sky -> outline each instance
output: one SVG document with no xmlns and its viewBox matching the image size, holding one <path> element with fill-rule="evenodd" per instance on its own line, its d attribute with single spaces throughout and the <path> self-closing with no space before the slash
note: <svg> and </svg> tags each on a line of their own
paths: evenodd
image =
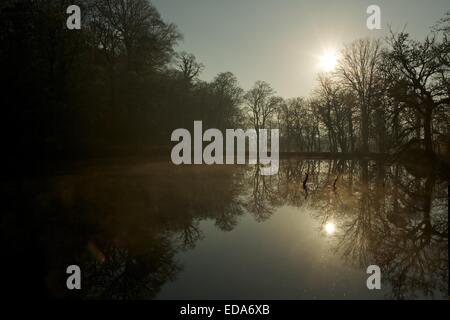
<svg viewBox="0 0 450 320">
<path fill-rule="evenodd" d="M 201 78 L 210 82 L 219 72 L 230 71 L 236 75 L 242 87 L 248 90 L 257 79 L 267 81 L 276 90 L 277 94 L 285 98 L 301 96 L 308 96 L 316 85 L 318 73 L 322 71 L 320 67 L 320 57 L 325 51 L 338 50 L 346 44 L 363 37 L 384 37 L 387 33 L 390 25 L 393 30 L 401 31 L 406 25 L 406 30 L 417 39 L 422 39 L 429 33 L 430 27 L 450 9 L 450 0 L 387 0 L 383 1 L 351 0 L 332 1 L 272 0 L 151 0 L 166 22 L 171 22 L 177 25 L 184 37 L 177 50 L 192 53 L 206 66 Z M 366 25 L 366 21 L 369 16 L 366 12 L 367 6 L 377 4 L 381 10 L 381 30 L 369 30 Z"/>
</svg>

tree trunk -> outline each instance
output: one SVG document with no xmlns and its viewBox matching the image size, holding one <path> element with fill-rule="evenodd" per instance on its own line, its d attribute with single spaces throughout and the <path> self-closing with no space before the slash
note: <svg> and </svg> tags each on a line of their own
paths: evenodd
<svg viewBox="0 0 450 320">
<path fill-rule="evenodd" d="M 432 139 L 431 121 L 432 115 L 432 109 L 429 107 L 427 107 L 425 115 L 424 124 L 424 134 L 425 152 L 428 154 L 433 154 Z"/>
<path fill-rule="evenodd" d="M 369 137 L 369 131 L 368 126 L 369 128 L 368 113 L 368 109 L 366 105 L 363 105 L 362 108 L 361 112 L 362 116 L 361 119 L 362 123 L 362 149 L 363 153 L 368 153 L 369 151 L 369 147 L 368 143 Z"/>
</svg>

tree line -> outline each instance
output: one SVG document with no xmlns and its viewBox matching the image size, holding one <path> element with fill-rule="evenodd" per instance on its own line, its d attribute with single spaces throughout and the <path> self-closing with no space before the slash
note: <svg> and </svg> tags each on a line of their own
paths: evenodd
<svg viewBox="0 0 450 320">
<path fill-rule="evenodd" d="M 35 155 L 85 156 L 141 152 L 168 146 L 170 134 L 176 128 L 191 128 L 194 120 L 202 120 L 206 127 L 222 129 L 239 127 L 280 128 L 280 145 L 283 151 L 320 152 L 391 153 L 407 146 L 419 147 L 427 153 L 444 152 L 449 144 L 450 121 L 449 46 L 450 14 L 446 15 L 436 23 L 423 41 L 414 40 L 406 31 L 391 34 L 385 39 L 359 39 L 345 46 L 339 56 L 339 62 L 336 71 L 320 74 L 317 88 L 311 97 L 286 99 L 277 96 L 275 91 L 267 82 L 258 81 L 246 92 L 232 72 L 220 72 L 211 82 L 199 79 L 204 66 L 192 53 L 175 51 L 182 36 L 176 25 L 164 21 L 155 7 L 147 0 L 78 0 L 83 16 L 82 30 L 68 30 L 65 26 L 68 0 L 5 0 L 0 5 L 0 79 L 4 145 L 13 157 Z"/>
<path fill-rule="evenodd" d="M 408 32 L 392 33 L 384 40 L 376 39 L 359 39 L 345 46 L 341 52 L 336 71 L 319 75 L 319 84 L 313 96 L 308 99 L 295 98 L 283 102 L 278 110 L 277 117 L 286 141 L 286 149 L 297 148 L 303 151 L 359 152 L 394 153 L 408 146 L 423 150 L 426 154 L 441 153 L 448 153 L 450 117 L 450 66 L 449 62 L 450 54 L 449 36 L 450 28 L 450 16 L 448 13 L 433 29 L 423 42 L 412 39 Z"/>
</svg>

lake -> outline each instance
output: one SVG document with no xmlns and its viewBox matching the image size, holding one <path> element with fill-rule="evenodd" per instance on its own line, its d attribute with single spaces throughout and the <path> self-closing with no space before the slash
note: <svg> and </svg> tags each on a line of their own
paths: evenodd
<svg viewBox="0 0 450 320">
<path fill-rule="evenodd" d="M 130 299 L 289 299 L 448 299 L 448 181 L 435 174 L 422 175 L 412 172 L 400 164 L 381 160 L 304 160 L 300 159 L 282 159 L 278 175 L 260 176 L 258 166 L 235 165 L 189 166 L 176 166 L 166 161 L 137 159 L 81 163 L 47 176 L 2 181 L 2 193 L 6 196 L 3 204 L 7 225 L 2 232 L 26 253 L 30 253 L 40 263 L 39 280 L 50 297 L 63 298 Z M 80 265 L 82 272 L 82 290 L 70 293 L 66 288 L 66 267 L 71 264 Z M 378 265 L 381 270 L 382 290 L 367 290 L 368 265 Z M 17 217 L 21 215 L 27 219 L 26 227 Z"/>
</svg>

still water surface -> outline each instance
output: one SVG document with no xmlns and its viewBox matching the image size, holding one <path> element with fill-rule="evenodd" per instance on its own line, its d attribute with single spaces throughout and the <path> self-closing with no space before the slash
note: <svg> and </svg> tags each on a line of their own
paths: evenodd
<svg viewBox="0 0 450 320">
<path fill-rule="evenodd" d="M 44 252 L 46 268 L 44 282 L 54 297 L 65 297 L 65 265 L 79 264 L 83 273 L 83 289 L 78 293 L 82 298 L 217 299 L 353 299 L 448 298 L 448 209 L 447 182 L 436 175 L 413 174 L 401 165 L 378 161 L 343 160 L 335 161 L 290 159 L 281 161 L 279 173 L 273 176 L 261 176 L 256 166 L 176 166 L 163 161 L 123 161 L 83 164 L 50 177 L 27 180 L 7 189 L 11 191 L 10 202 L 18 193 L 23 198 L 19 207 L 32 209 L 39 236 L 39 248 Z M 366 286 L 366 267 L 373 264 L 380 266 L 382 273 L 382 290 L 368 290 Z"/>
</svg>

